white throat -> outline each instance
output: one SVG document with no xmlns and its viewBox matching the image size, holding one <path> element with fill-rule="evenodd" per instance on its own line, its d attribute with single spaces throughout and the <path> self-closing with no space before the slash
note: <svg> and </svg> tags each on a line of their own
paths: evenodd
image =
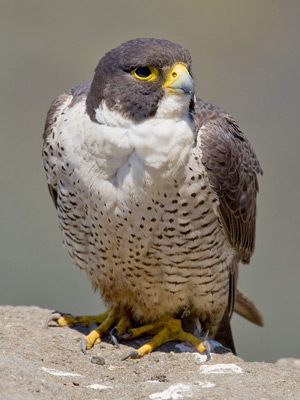
<svg viewBox="0 0 300 400">
<path fill-rule="evenodd" d="M 192 147 L 194 143 L 194 123 L 189 114 L 189 107 L 190 97 L 185 95 L 179 95 L 167 93 L 160 102 L 155 116 L 147 119 L 140 123 L 136 123 L 117 112 L 109 109 L 103 100 L 95 114 L 97 120 L 101 125 L 96 129 L 110 149 L 110 154 L 114 153 L 117 158 L 122 146 L 122 159 L 124 155 L 124 141 L 125 139 L 128 155 L 136 155 L 144 167 L 157 169 L 167 175 L 176 175 L 176 170 L 180 168 L 186 163 Z"/>
</svg>

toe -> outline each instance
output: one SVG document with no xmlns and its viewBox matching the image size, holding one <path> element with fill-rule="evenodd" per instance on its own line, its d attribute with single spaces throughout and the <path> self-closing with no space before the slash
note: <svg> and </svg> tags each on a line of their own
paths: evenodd
<svg viewBox="0 0 300 400">
<path fill-rule="evenodd" d="M 84 337 L 81 341 L 81 350 L 85 356 L 86 354 L 87 356 L 87 350 L 86 352 L 87 345 L 87 341 Z"/>
<path fill-rule="evenodd" d="M 146 354 L 151 353 L 155 349 L 167 342 L 177 340 L 182 341 L 187 341 L 191 343 L 200 353 L 206 351 L 208 360 L 210 356 L 209 347 L 206 347 L 204 343 L 198 338 L 192 334 L 184 331 L 182 328 L 180 320 L 172 318 L 164 318 L 154 323 L 142 326 L 131 330 L 119 336 L 119 338 L 124 339 L 135 338 L 139 336 L 144 333 L 154 333 L 152 340 L 142 346 L 136 351 L 128 354 L 122 359 L 132 358 L 136 358 L 144 356 Z"/>
<path fill-rule="evenodd" d="M 48 318 L 47 319 L 44 324 L 44 327 L 47 328 L 50 322 L 53 321 L 58 321 L 58 319 L 59 319 L 63 316 L 59 313 L 54 313 Z"/>
<path fill-rule="evenodd" d="M 121 358 L 121 362 L 122 361 L 129 359 L 129 358 L 134 359 L 139 358 L 140 356 L 138 351 L 135 350 L 130 352 L 129 353 Z"/>
<path fill-rule="evenodd" d="M 117 328 L 113 328 L 110 332 L 110 338 L 113 344 L 118 348 L 120 348 L 120 346 L 117 339 L 118 333 L 116 329 Z"/>
<path fill-rule="evenodd" d="M 96 341 L 101 342 L 99 329 L 97 329 L 92 331 L 85 337 L 86 343 L 86 349 L 89 350 L 92 348 Z"/>
</svg>

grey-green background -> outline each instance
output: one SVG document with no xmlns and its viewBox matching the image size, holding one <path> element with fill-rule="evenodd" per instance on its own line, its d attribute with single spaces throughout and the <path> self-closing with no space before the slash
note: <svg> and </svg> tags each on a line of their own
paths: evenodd
<svg viewBox="0 0 300 400">
<path fill-rule="evenodd" d="M 299 208 L 300 44 L 300 2 L 275 0 L 140 1 L 60 0 L 0 0 L 0 82 L 1 145 L 0 150 L 0 255 L 1 259 L 0 304 L 36 305 L 73 313 L 97 313 L 104 309 L 99 297 L 93 293 L 86 280 L 71 264 L 66 251 L 61 244 L 54 207 L 48 194 L 41 159 L 42 132 L 46 113 L 53 98 L 65 89 L 91 78 L 97 62 L 104 53 L 124 41 L 136 37 L 157 37 L 179 42 L 191 51 L 193 58 L 193 70 L 198 96 L 223 107 L 233 114 L 251 142 L 263 166 L 264 176 L 260 181 L 256 251 L 250 266 L 242 266 L 240 272 L 240 287 L 252 297 L 264 315 L 265 328 L 256 327 L 236 315 L 233 319 L 233 328 L 238 354 L 248 360 L 274 361 L 280 357 L 300 356 L 300 327 Z"/>
</svg>

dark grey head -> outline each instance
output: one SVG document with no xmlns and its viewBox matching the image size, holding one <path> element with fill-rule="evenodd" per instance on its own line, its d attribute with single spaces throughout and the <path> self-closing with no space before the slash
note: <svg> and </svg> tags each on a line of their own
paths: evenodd
<svg viewBox="0 0 300 400">
<path fill-rule="evenodd" d="M 96 69 L 95 73 L 87 99 L 87 110 L 91 118 L 95 121 L 95 111 L 103 100 L 111 111 L 117 111 L 134 122 L 138 122 L 155 115 L 160 100 L 164 95 L 166 90 L 187 93 L 193 98 L 193 82 L 190 75 L 191 61 L 190 53 L 180 45 L 166 40 L 146 38 L 128 41 L 107 53 L 100 61 Z M 178 63 L 180 69 L 172 70 Z"/>
</svg>

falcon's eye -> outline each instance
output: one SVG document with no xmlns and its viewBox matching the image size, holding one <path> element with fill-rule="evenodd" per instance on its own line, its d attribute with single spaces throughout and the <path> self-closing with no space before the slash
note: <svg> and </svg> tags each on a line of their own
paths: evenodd
<svg viewBox="0 0 300 400">
<path fill-rule="evenodd" d="M 144 78 L 144 79 L 149 77 L 151 75 L 151 71 L 150 68 L 146 67 L 140 67 L 135 70 L 135 74 L 140 78 Z"/>
<path fill-rule="evenodd" d="M 142 66 L 142 67 L 135 68 L 135 69 L 131 71 L 132 75 L 140 80 L 150 81 L 154 79 L 158 74 L 158 70 L 154 67 L 146 67 Z"/>
</svg>

